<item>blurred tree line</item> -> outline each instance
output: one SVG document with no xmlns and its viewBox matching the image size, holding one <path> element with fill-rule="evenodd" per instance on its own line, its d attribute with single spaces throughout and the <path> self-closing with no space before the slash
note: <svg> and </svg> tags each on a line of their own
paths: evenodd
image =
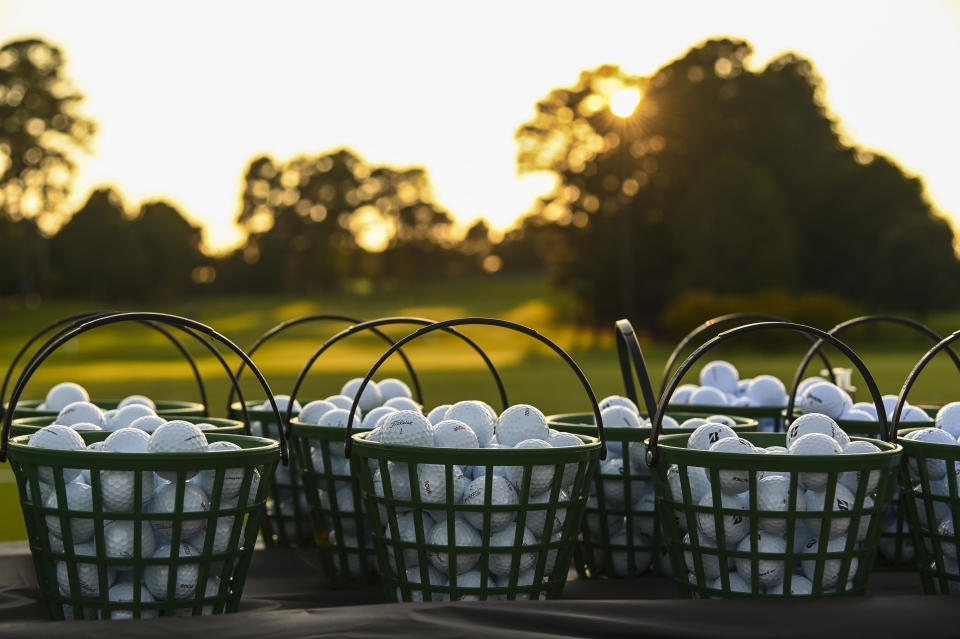
<svg viewBox="0 0 960 639">
<path fill-rule="evenodd" d="M 96 127 L 78 112 L 79 94 L 62 74 L 62 53 L 38 39 L 13 42 L 0 49 L 0 295 L 56 295 L 110 300 L 167 298 L 202 292 L 316 292 L 368 282 L 445 277 L 484 272 L 547 272 L 555 286 L 571 288 L 580 301 L 583 320 L 602 322 L 625 314 L 649 326 L 683 325 L 682 314 L 710 302 L 711 308 L 816 293 L 818 309 L 835 307 L 842 318 L 852 307 L 925 310 L 959 304 L 960 291 L 942 285 L 960 274 L 951 227 L 926 201 L 921 180 L 907 175 L 891 160 L 844 143 L 824 104 L 822 83 L 810 62 L 788 53 L 755 71 L 745 66 L 752 51 L 746 42 L 725 39 L 706 41 L 648 77 L 632 76 L 611 65 L 583 72 L 575 86 L 555 89 L 537 104 L 535 116 L 516 132 L 520 171 L 551 171 L 559 185 L 496 242 L 482 220 L 462 234 L 455 233 L 453 216 L 437 203 L 425 170 L 373 165 L 346 148 L 282 161 L 266 156 L 253 159 L 246 169 L 237 222 L 247 234 L 244 244 L 226 256 L 213 257 L 202 253 L 202 232 L 169 202 L 149 202 L 130 212 L 114 189 L 100 188 L 60 226 L 57 215 L 68 192 L 75 154 L 84 150 Z M 630 113 L 615 114 L 610 103 L 627 89 L 642 97 Z"/>
</svg>

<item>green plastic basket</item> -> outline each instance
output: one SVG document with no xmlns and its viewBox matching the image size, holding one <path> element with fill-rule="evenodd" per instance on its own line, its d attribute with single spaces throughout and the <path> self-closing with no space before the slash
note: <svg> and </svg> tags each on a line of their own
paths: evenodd
<svg viewBox="0 0 960 639">
<path fill-rule="evenodd" d="M 201 402 L 173 401 L 155 401 L 156 410 L 161 417 L 207 416 L 207 400 L 205 387 L 194 358 L 178 339 L 161 323 L 150 321 L 140 321 L 139 323 L 160 333 L 180 352 L 189 365 L 197 384 Z M 26 341 L 8 366 L 0 387 L 0 418 L 4 414 L 6 407 L 5 398 L 8 384 L 18 363 L 34 343 L 44 335 L 60 327 L 53 338 L 62 336 L 85 321 L 114 314 L 106 311 L 95 311 L 76 314 L 61 318 L 39 330 Z M 21 400 L 18 404 L 14 417 L 56 416 L 60 412 L 36 408 L 42 404 L 44 400 Z M 94 400 L 93 403 L 104 410 L 114 410 L 121 400 Z M 33 355 L 38 356 L 39 351 Z"/>
<path fill-rule="evenodd" d="M 244 434 L 245 426 L 242 421 L 231 419 L 190 416 L 169 417 L 171 418 L 196 424 L 210 424 L 216 428 L 212 429 L 221 434 Z M 55 423 L 54 416 L 31 417 L 13 418 L 11 430 L 11 436 L 15 437 L 35 432 L 45 426 Z M 103 431 L 108 433 L 113 431 Z"/>
<path fill-rule="evenodd" d="M 290 440 L 298 459 L 304 460 L 300 465 L 301 479 L 313 519 L 313 525 L 321 557 L 321 567 L 328 584 L 333 586 L 362 585 L 380 583 L 374 546 L 359 485 L 359 473 L 352 469 L 352 463 L 344 457 L 344 432 L 342 428 L 309 424 L 291 419 Z M 290 398 L 295 397 L 313 363 L 336 343 L 364 331 L 378 330 L 382 326 L 398 324 L 428 326 L 435 323 L 431 320 L 407 317 L 390 317 L 359 323 L 331 337 L 314 354 L 299 375 Z M 508 406 L 506 392 L 496 367 L 476 342 L 459 332 L 449 329 L 450 333 L 459 338 L 479 354 L 493 376 L 503 408 Z M 413 380 L 417 379 L 410 362 L 405 361 Z M 371 429 L 358 426 L 353 428 L 353 432 L 366 432 Z M 417 383 L 415 392 L 422 405 L 421 389 Z"/>
<path fill-rule="evenodd" d="M 904 451 L 900 477 L 900 489 L 902 508 L 908 515 L 916 565 L 926 594 L 960 594 L 960 569 L 957 552 L 960 546 L 960 446 L 911 440 L 905 436 L 919 428 L 904 428 L 897 431 L 898 440 Z M 907 396 L 919 375 L 935 355 L 960 338 L 959 330 L 941 341 L 919 360 L 905 382 L 900 394 L 893 418 L 894 427 L 902 425 L 899 420 Z"/>
<path fill-rule="evenodd" d="M 263 542 L 268 547 L 307 547 L 316 545 L 317 537 L 313 529 L 307 497 L 303 488 L 296 447 L 291 446 L 289 467 L 278 466 L 261 531 Z M 243 419 L 244 409 L 249 418 L 252 434 L 279 441 L 279 423 L 273 410 L 260 410 L 261 401 L 249 401 L 244 404 L 234 401 L 235 388 L 231 388 L 227 400 L 227 416 L 232 419 Z M 354 325 L 363 321 L 349 316 L 333 314 L 321 314 L 301 317 L 285 321 L 273 327 L 260 336 L 247 352 L 252 357 L 260 347 L 275 337 L 297 326 L 309 323 L 328 322 L 344 323 Z M 293 410 L 292 398 L 286 413 L 287 422 L 298 413 Z M 242 363 L 235 372 L 235 377 L 239 380 L 245 367 Z M 374 331 L 377 335 L 392 345 L 390 338 L 381 332 Z M 419 381 L 411 372 L 414 386 L 419 396 Z M 400 354 L 408 369 L 412 370 L 405 356 Z M 290 438 L 289 426 L 285 426 L 285 435 Z"/>
<path fill-rule="evenodd" d="M 17 402 L 31 376 L 53 351 L 85 331 L 116 322 L 149 320 L 179 326 L 202 342 L 199 332 L 220 342 L 251 364 L 248 357 L 231 342 L 202 323 L 159 313 L 102 314 L 51 340 L 21 374 L 11 398 L 12 411 L 4 417 L 0 449 L 0 461 L 8 459 L 15 475 L 45 614 L 52 619 L 141 618 L 163 615 L 200 615 L 236 611 L 240 600 L 275 465 L 286 458 L 286 442 L 206 430 L 207 440 L 231 442 L 240 448 L 214 452 L 176 453 L 101 453 L 84 450 L 58 450 L 28 446 L 32 434 L 9 438 Z M 171 507 L 156 511 L 149 505 L 159 493 L 153 488 L 169 479 L 174 489 Z M 88 444 L 105 440 L 111 431 L 85 431 L 76 433 Z M 259 371 L 253 371 L 272 402 L 272 393 Z M 188 491 L 196 508 L 186 509 Z"/>
<path fill-rule="evenodd" d="M 369 433 L 351 434 L 349 424 L 345 452 L 353 458 L 374 539 L 384 595 L 388 601 L 418 601 L 558 598 L 562 595 L 592 476 L 599 458 L 605 455 L 605 446 L 599 439 L 582 436 L 583 445 L 561 448 L 529 449 L 456 449 L 391 445 L 366 440 Z M 594 393 L 579 367 L 560 347 L 530 328 L 503 320 L 484 318 L 465 318 L 437 323 L 420 329 L 402 339 L 377 361 L 358 390 L 358 396 L 390 355 L 408 342 L 436 330 L 471 324 L 503 327 L 535 338 L 556 352 L 574 371 L 589 396 L 602 438 L 603 428 Z M 461 480 L 460 469 L 469 468 L 473 477 L 486 477 L 481 504 L 462 504 L 457 494 L 466 480 Z M 515 481 L 518 504 L 495 504 L 493 494 L 495 475 L 509 474 Z M 401 530 L 404 521 L 410 524 Z"/>
<path fill-rule="evenodd" d="M 916 569 L 915 554 L 905 508 L 899 487 L 895 485 L 891 508 L 885 520 L 878 546 L 878 560 L 877 569 L 910 571 Z M 892 324 L 911 329 L 929 339 L 935 344 L 941 342 L 942 337 L 927 326 L 910 318 L 893 315 L 866 315 L 847 320 L 829 329 L 828 334 L 838 336 L 854 327 L 878 323 Z M 839 426 L 848 434 L 879 439 L 882 433 L 879 422 L 836 420 Z M 792 411 L 800 383 L 810 362 L 817 353 L 822 352 L 823 341 L 818 341 L 813 344 L 799 364 L 793 380 L 787 411 Z M 901 421 L 896 428 L 927 427 L 930 422 L 907 422 Z M 960 372 L 960 357 L 951 349 L 947 347 L 946 353 Z M 920 405 L 930 417 L 935 417 L 939 406 L 931 405 Z"/>
<path fill-rule="evenodd" d="M 890 503 L 902 452 L 900 445 L 869 439 L 881 452 L 855 455 L 796 455 L 721 453 L 688 449 L 686 434 L 659 436 L 666 400 L 695 362 L 717 344 L 743 334 L 762 330 L 787 329 L 812 335 L 830 342 L 854 363 L 866 381 L 875 404 L 882 411 L 882 398 L 866 366 L 847 345 L 821 330 L 787 322 L 763 322 L 728 330 L 702 345 L 678 368 L 656 410 L 647 461 L 653 471 L 658 506 L 665 528 L 675 580 L 682 595 L 697 597 L 765 596 L 770 597 L 863 595 L 871 569 L 882 524 Z M 760 508 L 757 486 L 760 479 L 772 473 L 788 477 L 788 493 L 781 508 Z M 801 476 L 823 480 L 823 503 L 835 505 L 830 510 L 797 509 Z M 786 445 L 786 433 L 748 433 L 740 436 L 759 447 Z M 869 480 L 859 482 L 853 497 L 839 496 L 838 479 L 843 473 L 856 473 Z M 748 486 L 746 502 L 734 496 L 723 497 L 721 477 Z M 805 581 L 792 574 L 795 565 L 801 566 Z M 884 417 L 885 439 L 892 437 Z M 710 486 L 696 478 L 704 472 Z"/>
</svg>

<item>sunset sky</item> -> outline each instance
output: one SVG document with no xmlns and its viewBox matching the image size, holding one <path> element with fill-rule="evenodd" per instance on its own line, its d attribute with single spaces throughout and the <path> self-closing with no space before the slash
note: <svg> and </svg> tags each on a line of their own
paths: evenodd
<svg viewBox="0 0 960 639">
<path fill-rule="evenodd" d="M 921 176 L 937 209 L 960 225 L 960 185 L 956 159 L 960 142 L 960 84 L 956 67 L 960 59 L 960 1 L 860 2 L 566 2 L 210 2 L 28 1 L 0 0 L 0 43 L 32 35 L 45 38 L 66 52 L 68 75 L 86 96 L 84 111 L 100 126 L 90 155 L 80 158 L 70 211 L 98 185 L 117 185 L 131 209 L 147 198 L 166 197 L 205 227 L 207 247 L 218 251 L 236 244 L 242 237 L 235 225 L 243 171 L 252 156 L 266 152 L 281 161 L 299 153 L 320 153 L 345 145 L 372 163 L 426 167 L 440 201 L 464 226 L 482 215 L 502 230 L 529 209 L 537 196 L 552 187 L 549 175 L 517 176 L 514 131 L 533 115 L 535 103 L 553 88 L 574 84 L 580 71 L 610 62 L 633 74 L 648 74 L 709 36 L 745 38 L 755 47 L 754 68 L 790 50 L 811 59 L 826 83 L 828 104 L 848 141 L 891 155 L 910 173 Z"/>
</svg>

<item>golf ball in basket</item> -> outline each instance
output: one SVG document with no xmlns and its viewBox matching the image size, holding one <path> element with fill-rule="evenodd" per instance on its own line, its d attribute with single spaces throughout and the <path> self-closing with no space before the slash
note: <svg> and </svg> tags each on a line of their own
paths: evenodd
<svg viewBox="0 0 960 639">
<path fill-rule="evenodd" d="M 477 436 L 469 426 L 462 422 L 455 420 L 444 420 L 434 425 L 434 440 L 433 445 L 437 447 L 450 448 L 480 448 Z"/>
<path fill-rule="evenodd" d="M 158 488 L 150 504 L 150 513 L 155 514 L 166 515 L 175 513 L 177 487 L 176 483 L 165 483 Z M 209 511 L 209 505 L 207 497 L 202 489 L 191 483 L 185 483 L 184 487 L 182 512 L 195 512 L 204 513 Z M 205 528 L 207 519 L 195 519 L 178 522 L 181 527 L 181 540 L 193 536 Z M 158 538 L 163 541 L 171 538 L 174 521 L 170 519 L 157 519 L 152 522 Z"/>
<path fill-rule="evenodd" d="M 640 532 L 634 531 L 632 540 L 632 544 L 628 544 L 627 530 L 623 530 L 610 539 L 612 572 L 617 577 L 626 577 L 644 574 L 649 568 L 653 558 L 653 554 L 650 549 L 652 542 L 650 538 Z M 634 566 L 632 572 L 629 563 L 629 558 L 632 553 Z M 632 545 L 632 549 L 625 548 Z"/>
<path fill-rule="evenodd" d="M 181 420 L 173 420 L 156 429 L 151 435 L 147 450 L 148 453 L 172 453 L 205 452 L 208 444 L 204 432 L 194 424 Z M 157 471 L 158 475 L 168 481 L 177 481 L 177 471 Z M 185 478 L 189 479 L 196 475 L 196 471 L 188 471 Z"/>
<path fill-rule="evenodd" d="M 735 513 L 723 513 L 719 517 L 723 532 L 725 544 L 735 544 L 742 540 L 749 532 L 749 521 L 745 514 Z M 696 517 L 699 533 L 713 540 L 718 540 L 717 518 L 712 510 L 698 511 Z M 747 506 L 742 495 L 736 494 L 721 493 L 721 508 L 725 510 L 746 510 Z M 699 503 L 699 506 L 712 509 L 714 505 L 713 494 L 708 492 Z"/>
<path fill-rule="evenodd" d="M 136 553 L 136 539 L 135 522 L 131 520 L 112 520 L 104 523 L 103 529 L 105 549 L 107 557 L 130 559 L 137 557 L 151 557 L 156 549 L 156 542 L 154 530 L 150 523 L 145 521 L 140 523 L 140 544 L 139 553 Z"/>
<path fill-rule="evenodd" d="M 763 587 L 770 587 L 782 582 L 785 568 L 783 559 L 763 559 L 762 554 L 782 554 L 786 552 L 786 542 L 782 535 L 760 530 L 755 537 L 747 536 L 737 546 L 737 551 L 750 553 L 751 557 L 737 557 L 734 561 L 738 572 L 748 584 L 752 579 L 752 570 L 755 561 L 756 563 L 758 583 Z"/>
<path fill-rule="evenodd" d="M 530 477 L 529 495 L 533 495 L 548 490 L 552 485 L 555 474 L 555 465 L 533 465 L 531 466 L 509 466 L 507 470 L 508 477 L 522 495 L 525 478 Z M 513 448 L 518 449 L 528 449 L 553 448 L 544 439 L 528 439 L 519 442 Z"/>
<path fill-rule="evenodd" d="M 495 431 L 498 443 L 507 447 L 516 447 L 520 442 L 533 439 L 546 440 L 549 435 L 549 428 L 546 423 L 546 419 L 542 412 L 532 406 L 524 404 L 520 404 L 509 407 L 502 413 L 496 423 Z"/>
<path fill-rule="evenodd" d="M 500 531 L 491 535 L 489 542 L 491 553 L 489 557 L 489 571 L 498 577 L 509 576 L 512 568 L 522 573 L 533 566 L 536 560 L 536 552 L 521 552 L 519 547 L 532 545 L 536 543 L 535 535 L 528 528 L 523 528 L 521 535 L 520 544 L 516 544 L 517 526 L 514 522 Z M 491 549 L 505 547 L 510 549 L 510 553 L 494 553 Z M 516 563 L 513 559 L 516 554 Z"/>
<path fill-rule="evenodd" d="M 782 476 L 766 476 L 757 481 L 757 507 L 759 511 L 766 513 L 774 512 L 785 513 L 790 512 L 790 479 Z M 761 530 L 778 534 L 785 534 L 788 525 L 787 519 L 776 517 L 765 517 L 759 519 L 758 524 Z M 793 512 L 802 512 L 806 510 L 806 503 L 804 499 L 802 488 L 798 484 L 795 494 Z"/>
<path fill-rule="evenodd" d="M 451 547 L 458 549 L 481 546 L 481 536 L 470 524 L 463 520 L 454 518 L 453 522 L 454 534 L 453 540 L 449 538 L 449 522 L 446 520 L 436 523 L 428 534 L 427 544 Z M 449 552 L 431 551 L 427 554 L 431 563 L 441 573 L 448 574 L 453 571 L 459 574 L 467 571 L 473 568 L 479 560 L 480 555 L 475 553 L 457 553 L 455 561 L 452 565 Z"/>
<path fill-rule="evenodd" d="M 516 511 L 499 511 L 494 507 L 501 506 L 516 506 L 519 502 L 519 497 L 513 484 L 502 476 L 492 474 L 491 485 L 491 492 L 489 504 L 492 508 L 486 508 L 490 513 L 490 533 L 500 531 L 516 519 L 517 515 Z M 486 504 L 486 493 L 487 479 L 486 475 L 480 475 L 468 485 L 463 495 L 463 505 L 482 506 Z M 484 512 L 476 511 L 464 512 L 465 519 L 475 528 L 482 531 L 483 527 Z"/>
<path fill-rule="evenodd" d="M 173 598 L 178 599 L 188 599 L 193 597 L 198 583 L 199 573 L 199 562 L 183 562 L 187 560 L 200 557 L 199 551 L 189 544 L 181 543 L 178 548 L 176 558 L 171 558 L 171 546 L 167 544 L 160 545 L 153 554 L 153 558 L 161 558 L 170 560 L 165 564 L 146 566 L 143 571 L 143 577 L 144 583 L 156 599 L 165 600 Z M 171 567 L 175 570 L 173 589 L 169 595 L 167 590 Z"/>
<path fill-rule="evenodd" d="M 89 396 L 86 390 L 78 384 L 70 382 L 65 382 L 54 385 L 48 392 L 43 403 L 44 410 L 53 411 L 58 411 L 75 402 L 89 402 Z"/>
<path fill-rule="evenodd" d="M 397 409 L 391 407 L 381 406 L 373 409 L 365 414 L 362 421 L 362 427 L 372 429 L 377 426 L 381 419 L 387 415 L 397 412 Z"/>
<path fill-rule="evenodd" d="M 635 403 L 629 398 L 617 395 L 612 395 L 602 399 L 598 404 L 601 412 L 606 409 L 612 406 L 622 406 L 627 408 L 636 415 L 639 415 L 639 410 Z"/>
<path fill-rule="evenodd" d="M 381 442 L 385 444 L 393 444 L 409 446 L 419 446 L 428 447 L 433 445 L 433 428 L 429 421 L 420 412 L 409 410 L 399 410 L 386 418 L 381 427 Z"/>
<path fill-rule="evenodd" d="M 104 429 L 109 430 L 117 430 L 131 426 L 133 422 L 142 417 L 149 416 L 156 416 L 155 411 L 148 406 L 140 404 L 130 404 L 113 412 L 109 419 L 104 418 Z"/>
<path fill-rule="evenodd" d="M 956 439 L 960 438 L 960 402 L 951 402 L 940 408 L 935 419 L 935 426 L 940 429 L 948 433 Z"/>
<path fill-rule="evenodd" d="M 130 582 L 122 582 L 111 586 L 108 592 L 108 601 L 115 603 L 133 604 L 135 600 L 134 584 Z M 134 613 L 132 609 L 117 609 L 108 611 L 108 619 L 134 619 Z M 150 592 L 146 587 L 140 587 L 140 603 L 152 603 L 156 601 Z M 158 610 L 140 610 L 140 619 L 155 618 L 158 616 Z M 103 618 L 102 611 L 99 618 Z"/>
<path fill-rule="evenodd" d="M 336 405 L 326 400 L 314 400 L 304 406 L 298 415 L 298 419 L 301 423 L 318 425 L 320 419 L 323 415 L 337 407 Z"/>
<path fill-rule="evenodd" d="M 716 406 L 725 406 L 728 404 L 727 397 L 721 390 L 710 386 L 701 386 L 692 392 L 689 398 L 689 405 Z"/>
<path fill-rule="evenodd" d="M 728 494 L 740 494 L 750 489 L 750 472 L 743 470 L 720 470 L 718 474 L 721 490 Z M 748 440 L 737 437 L 730 437 L 720 439 L 709 447 L 708 451 L 722 453 L 751 454 L 758 454 L 762 452 L 755 447 Z"/>
<path fill-rule="evenodd" d="M 156 415 L 147 415 L 138 418 L 131 423 L 129 427 L 139 429 L 149 433 L 151 433 L 162 425 L 166 423 L 165 419 Z"/>
<path fill-rule="evenodd" d="M 813 581 L 818 563 L 823 562 L 823 570 L 821 582 L 822 588 L 832 588 L 838 583 L 844 559 L 840 558 L 833 558 L 829 559 L 817 560 L 812 559 L 801 561 L 801 569 L 806 578 Z M 847 536 L 842 536 L 828 540 L 826 547 L 826 553 L 845 553 L 847 544 Z M 809 555 L 820 552 L 820 538 L 812 537 L 805 545 L 803 553 Z M 857 556 L 850 556 L 849 571 L 844 578 L 851 579 L 856 575 L 859 564 Z"/>
<path fill-rule="evenodd" d="M 99 407 L 87 401 L 78 401 L 68 405 L 61 410 L 54 423 L 66 426 L 70 426 L 76 423 L 92 423 L 102 427 L 104 424 L 104 418 L 103 413 Z"/>
<path fill-rule="evenodd" d="M 804 414 L 809 413 L 820 413 L 834 419 L 839 418 L 845 410 L 849 398 L 843 390 L 830 382 L 819 382 L 809 386 L 799 400 L 799 405 Z"/>
<path fill-rule="evenodd" d="M 711 387 L 719 390 L 727 394 L 734 394 L 737 392 L 739 376 L 737 369 L 731 363 L 721 360 L 716 360 L 710 362 L 703 366 L 700 373 L 699 380 L 701 387 Z M 691 403 L 702 403 L 691 400 Z"/>
<path fill-rule="evenodd" d="M 474 400 L 465 400 L 450 406 L 443 418 L 445 419 L 461 421 L 471 427 L 477 436 L 481 447 L 485 448 L 490 446 L 494 441 L 495 428 L 497 424 L 497 416 L 482 402 Z"/>
<path fill-rule="evenodd" d="M 732 437 L 737 437 L 735 431 L 727 424 L 709 421 L 698 426 L 690 436 L 687 444 L 687 448 L 695 450 L 710 450 L 711 446 L 721 439 Z"/>
<path fill-rule="evenodd" d="M 447 491 L 453 492 L 453 503 L 460 503 L 468 482 L 460 467 L 455 465 L 451 467 L 453 484 L 448 487 L 446 475 L 447 466 L 440 464 L 418 464 L 419 493 L 421 502 L 432 504 L 442 504 L 447 503 Z"/>
<path fill-rule="evenodd" d="M 396 378 L 386 378 L 376 383 L 377 387 L 381 395 L 383 403 L 396 397 L 412 398 L 412 392 L 408 385 L 403 381 Z"/>
<path fill-rule="evenodd" d="M 79 434 L 73 429 L 63 425 L 50 425 L 39 430 L 32 435 L 28 443 L 30 447 L 46 448 L 60 450 L 83 450 L 87 447 Z M 53 469 L 48 466 L 39 466 L 37 471 L 39 481 L 49 484 L 53 484 Z M 64 482 L 70 483 L 82 473 L 79 469 L 64 468 L 62 472 Z"/>
<path fill-rule="evenodd" d="M 548 511 L 550 509 L 531 509 L 527 511 L 526 516 L 525 526 L 534 533 L 537 538 L 549 538 L 554 534 L 561 531 L 566 517 L 566 509 L 558 505 L 555 510 L 549 530 L 545 530 Z M 550 501 L 551 491 L 545 491 L 536 495 L 531 495 L 528 504 L 533 505 L 538 504 L 547 505 Z M 557 504 L 562 504 L 568 501 L 567 494 L 561 490 L 557 498 Z"/>
<path fill-rule="evenodd" d="M 76 562 L 72 561 L 67 562 L 61 561 L 56 561 L 56 573 L 60 594 L 65 596 L 78 595 L 82 598 L 89 599 L 100 597 L 100 584 L 99 571 L 96 563 Z M 96 547 L 91 543 L 75 544 L 74 554 L 78 556 L 96 556 Z M 79 593 L 73 592 L 70 582 L 70 573 L 69 566 L 75 566 L 79 589 Z M 116 570 L 108 567 L 106 571 L 107 589 L 113 583 L 116 577 Z"/>
<path fill-rule="evenodd" d="M 93 507 L 92 490 L 89 485 L 78 483 L 69 483 L 64 486 L 66 498 L 66 507 L 60 510 L 78 511 L 85 513 L 91 513 L 91 518 L 73 517 L 66 518 L 69 523 L 72 539 L 75 544 L 85 542 L 93 538 L 94 534 L 94 520 L 92 516 Z M 46 515 L 46 521 L 49 532 L 59 538 L 63 538 L 60 515 Z M 58 508 L 58 501 L 56 492 L 52 492 L 43 505 L 47 508 Z"/>
<path fill-rule="evenodd" d="M 368 411 L 383 404 L 383 398 L 376 382 L 370 381 L 364 389 L 360 397 L 359 406 L 364 412 Z M 343 387 L 340 394 L 348 397 L 354 399 L 363 381 L 363 378 L 355 378 L 348 381 Z"/>
<path fill-rule="evenodd" d="M 796 439 L 787 450 L 790 455 L 842 455 L 842 448 L 836 440 L 826 435 L 814 432 L 803 435 Z M 823 491 L 830 477 L 828 472 L 801 472 L 799 476 L 800 484 L 809 490 L 818 491 Z"/>
<path fill-rule="evenodd" d="M 235 498 L 239 493 L 244 477 L 244 468 L 229 468 L 224 470 L 221 492 L 221 499 Z M 199 472 L 191 481 L 202 488 L 207 496 L 212 496 L 217 470 L 210 469 Z M 207 451 L 212 452 L 234 450 L 240 450 L 240 446 L 234 443 L 225 441 L 211 442 L 207 447 Z"/>
<path fill-rule="evenodd" d="M 426 415 L 431 424 L 435 425 L 446 418 L 447 411 L 451 408 L 451 404 L 444 404 L 434 408 Z"/>
<path fill-rule="evenodd" d="M 420 405 L 411 398 L 403 397 L 394 397 L 384 402 L 383 406 L 390 407 L 400 410 L 410 410 L 422 413 Z"/>
<path fill-rule="evenodd" d="M 143 395 L 134 395 L 131 395 L 124 398 L 118 403 L 117 408 L 118 410 L 130 405 L 138 404 L 146 406 L 156 411 L 156 405 L 150 398 Z"/>
</svg>

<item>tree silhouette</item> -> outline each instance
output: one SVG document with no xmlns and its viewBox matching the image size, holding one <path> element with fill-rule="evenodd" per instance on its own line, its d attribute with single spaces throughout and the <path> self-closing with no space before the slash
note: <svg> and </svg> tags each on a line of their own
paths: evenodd
<svg viewBox="0 0 960 639">
<path fill-rule="evenodd" d="M 77 150 L 84 149 L 94 131 L 94 123 L 77 113 L 77 104 L 83 98 L 63 75 L 63 57 L 59 49 L 41 40 L 29 39 L 9 43 L 0 48 L 0 214 L 14 219 L 49 214 L 56 211 L 68 194 L 74 166 L 71 156 Z"/>
<path fill-rule="evenodd" d="M 756 72 L 744 66 L 752 51 L 747 42 L 726 39 L 706 41 L 647 78 L 632 76 L 611 65 L 583 72 L 574 87 L 553 90 L 537 106 L 536 116 L 517 131 L 520 171 L 553 171 L 559 178 L 557 190 L 539 202 L 533 215 L 568 231 L 555 236 L 565 244 L 555 250 L 566 257 L 549 263 L 554 282 L 570 284 L 596 319 L 608 319 L 631 311 L 637 318 L 654 324 L 665 305 L 686 289 L 742 292 L 777 286 L 840 293 L 875 307 L 908 307 L 921 310 L 958 301 L 958 291 L 944 291 L 936 278 L 922 277 L 920 268 L 954 276 L 960 274 L 949 227 L 924 200 L 921 182 L 907 177 L 892 161 L 843 144 L 823 100 L 822 83 L 809 62 L 793 54 L 782 55 Z M 609 106 L 619 91 L 634 88 L 644 96 L 632 114 L 616 117 Z M 917 268 L 897 269 L 891 250 L 917 256 Z"/>
</svg>

